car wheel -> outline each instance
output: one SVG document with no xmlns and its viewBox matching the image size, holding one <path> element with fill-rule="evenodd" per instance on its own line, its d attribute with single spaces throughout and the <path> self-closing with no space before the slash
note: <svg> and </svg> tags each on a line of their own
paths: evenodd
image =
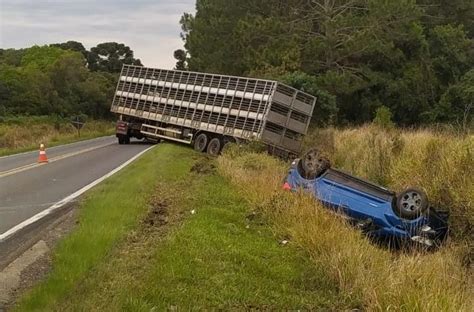
<svg viewBox="0 0 474 312">
<path fill-rule="evenodd" d="M 400 217 L 407 219 L 414 219 L 420 216 L 428 207 L 428 199 L 426 194 L 423 190 L 416 188 L 409 188 L 397 195 L 396 211 Z"/>
<path fill-rule="evenodd" d="M 199 152 L 204 152 L 206 148 L 208 142 L 208 138 L 206 134 L 204 133 L 200 133 L 195 140 L 194 145 L 194 150 L 198 151 Z"/>
<path fill-rule="evenodd" d="M 213 138 L 209 143 L 208 147 L 207 148 L 207 153 L 212 156 L 216 156 L 220 153 L 222 144 L 221 145 L 221 140 L 218 138 Z"/>
<path fill-rule="evenodd" d="M 326 170 L 330 168 L 330 161 L 325 157 L 316 149 L 312 149 L 305 153 L 298 163 L 298 171 L 301 176 L 306 179 L 313 179 L 323 174 Z"/>
</svg>

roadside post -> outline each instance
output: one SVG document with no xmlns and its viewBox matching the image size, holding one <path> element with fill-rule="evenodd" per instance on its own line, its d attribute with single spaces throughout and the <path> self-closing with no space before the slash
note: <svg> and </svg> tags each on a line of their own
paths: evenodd
<svg viewBox="0 0 474 312">
<path fill-rule="evenodd" d="M 77 129 L 78 133 L 78 137 L 80 137 L 80 131 L 84 125 L 85 123 L 85 119 L 80 116 L 76 116 L 71 119 L 71 121 L 72 125 Z"/>
</svg>

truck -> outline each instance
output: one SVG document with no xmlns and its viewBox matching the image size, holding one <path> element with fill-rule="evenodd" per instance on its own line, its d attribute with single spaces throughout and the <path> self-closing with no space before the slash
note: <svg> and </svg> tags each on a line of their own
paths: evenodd
<svg viewBox="0 0 474 312">
<path fill-rule="evenodd" d="M 169 140 L 192 145 L 196 151 L 205 152 L 216 156 L 229 141 L 239 143 L 252 140 L 261 141 L 267 148 L 269 153 L 281 157 L 288 158 L 299 154 L 302 144 L 302 140 L 308 129 L 316 102 L 316 97 L 279 82 L 270 80 L 186 71 L 160 69 L 129 65 L 123 65 L 110 111 L 118 115 L 116 134 L 119 144 L 130 144 L 130 138 L 147 139 L 152 141 Z"/>
</svg>

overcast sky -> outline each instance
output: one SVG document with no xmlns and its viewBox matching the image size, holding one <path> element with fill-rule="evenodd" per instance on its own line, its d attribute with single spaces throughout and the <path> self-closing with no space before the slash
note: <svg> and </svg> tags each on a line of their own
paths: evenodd
<svg viewBox="0 0 474 312">
<path fill-rule="evenodd" d="M 180 29 L 179 20 L 183 12 L 194 12 L 195 0 L 0 0 L 0 48 L 22 48 L 34 45 L 40 45 L 63 42 L 70 40 L 79 41 L 88 49 L 102 42 L 113 41 L 123 43 L 131 47 L 137 57 L 147 66 L 172 69 L 174 65 L 173 51 L 182 47 L 183 43 L 179 35 Z"/>
</svg>

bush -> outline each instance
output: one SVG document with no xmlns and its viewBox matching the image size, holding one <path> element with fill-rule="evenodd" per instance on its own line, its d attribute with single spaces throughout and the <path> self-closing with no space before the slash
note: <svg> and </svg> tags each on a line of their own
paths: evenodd
<svg viewBox="0 0 474 312">
<path fill-rule="evenodd" d="M 393 128 L 395 125 L 392 119 L 393 116 L 389 108 L 385 106 L 380 106 L 376 111 L 375 117 L 373 121 L 374 124 L 382 128 Z"/>
</svg>

